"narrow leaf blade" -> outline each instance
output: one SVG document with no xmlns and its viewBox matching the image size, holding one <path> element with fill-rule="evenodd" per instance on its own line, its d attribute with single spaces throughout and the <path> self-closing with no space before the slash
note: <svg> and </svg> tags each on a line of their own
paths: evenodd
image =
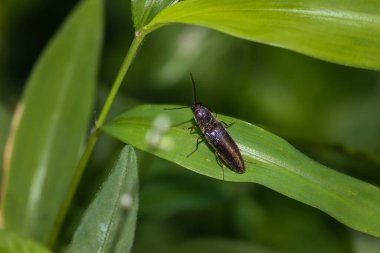
<svg viewBox="0 0 380 253">
<path fill-rule="evenodd" d="M 87 210 L 81 222 L 74 235 L 71 247 L 71 252 L 111 252 L 114 243 L 116 252 L 130 252 L 133 242 L 138 206 L 138 177 L 136 157 L 133 148 L 126 146 L 121 152 L 111 172 Z M 132 205 L 128 210 L 124 210 L 120 204 L 121 196 L 126 193 L 132 197 Z"/>
<path fill-rule="evenodd" d="M 240 149 L 246 162 L 247 171 L 243 174 L 236 174 L 228 169 L 224 169 L 224 179 L 228 181 L 258 183 L 294 199 L 323 211 L 351 228 L 376 236 L 380 236 L 380 221 L 378 217 L 380 210 L 380 189 L 374 186 L 330 169 L 310 159 L 301 153 L 283 139 L 249 123 L 218 114 L 218 119 L 227 122 L 237 122 L 228 129 Z M 190 110 L 163 110 L 172 106 L 166 105 L 142 105 L 125 112 L 114 119 L 103 128 L 104 132 L 124 142 L 178 164 L 195 172 L 222 180 L 223 175 L 212 150 L 205 144 L 200 145 L 198 151 L 187 159 L 187 155 L 194 149 L 197 136 L 189 134 L 188 128 L 192 125 L 191 121 L 192 115 Z M 149 134 L 156 116 L 166 114 L 171 120 L 173 127 L 160 137 L 158 149 L 151 149 L 149 143 Z"/>
<path fill-rule="evenodd" d="M 380 1 L 367 1 L 365 5 L 361 0 L 351 0 L 343 2 L 336 0 L 312 0 L 304 1 L 298 0 L 272 1 L 260 0 L 256 1 L 248 0 L 187 0 L 166 8 L 153 19 L 144 29 L 149 32 L 163 25 L 170 23 L 182 23 L 202 26 L 217 30 L 237 37 L 293 50 L 313 57 L 340 64 L 376 70 L 380 70 L 380 49 L 379 45 L 380 37 L 380 17 L 379 13 Z"/>
<path fill-rule="evenodd" d="M 102 0 L 88 0 L 82 2 L 71 14 L 46 48 L 36 64 L 29 78 L 26 89 L 15 113 L 12 127 L 5 153 L 5 166 L 4 170 L 6 177 L 3 185 L 2 212 L 6 228 L 46 244 L 52 232 L 56 218 L 73 176 L 80 153 L 81 147 L 87 133 L 88 123 L 90 119 L 96 81 L 96 75 L 102 40 Z"/>
</svg>

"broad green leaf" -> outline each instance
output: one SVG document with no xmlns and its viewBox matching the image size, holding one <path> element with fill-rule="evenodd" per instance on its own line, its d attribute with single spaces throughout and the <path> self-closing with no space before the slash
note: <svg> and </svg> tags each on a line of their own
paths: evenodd
<svg viewBox="0 0 380 253">
<path fill-rule="evenodd" d="M 2 215 L 7 229 L 45 244 L 56 227 L 55 221 L 73 176 L 92 113 L 91 109 L 94 97 L 98 63 L 102 41 L 102 0 L 88 0 L 82 2 L 67 19 L 39 58 L 29 78 L 26 89 L 16 110 L 6 152 L 4 172 L 6 176 L 3 184 Z"/>
<path fill-rule="evenodd" d="M 150 21 L 151 21 L 153 17 L 157 15 L 160 11 L 168 6 L 178 2 L 178 0 L 131 0 L 132 12 L 132 16 L 134 24 L 136 31 L 140 30 L 140 29 Z"/>
<path fill-rule="evenodd" d="M 274 1 L 260 0 L 188 0 L 180 2 L 165 9 L 156 16 L 149 24 L 144 27 L 145 31 L 149 32 L 163 25 L 170 23 L 182 23 L 202 26 L 217 30 L 237 37 L 293 50 L 317 58 L 341 64 L 370 69 L 380 70 L 380 49 L 379 45 L 380 37 L 380 1 L 347 0 L 343 2 L 336 0 L 278 0 Z"/>
<path fill-rule="evenodd" d="M 330 169 L 312 160 L 301 153 L 283 139 L 249 123 L 218 114 L 218 119 L 227 122 L 237 122 L 228 129 L 231 135 L 237 143 L 246 162 L 247 171 L 243 174 L 236 174 L 225 167 L 224 172 L 224 177 L 226 181 L 258 183 L 294 199 L 319 209 L 352 228 L 376 236 L 380 237 L 380 189 L 372 185 Z M 196 152 L 187 159 L 187 155 L 194 150 L 197 136 L 190 134 L 188 129 L 192 124 L 192 115 L 189 109 L 175 110 L 163 110 L 172 106 L 166 105 L 142 105 L 134 108 L 118 116 L 104 127 L 104 132 L 126 143 L 176 163 L 198 173 L 219 179 L 223 178 L 222 171 L 217 162 L 213 151 L 205 144 L 201 144 Z M 152 135 L 152 132 L 158 133 L 156 127 L 162 130 L 156 119 L 157 115 L 165 115 L 171 119 L 172 126 L 168 132 L 161 131 L 159 135 Z"/>
<path fill-rule="evenodd" d="M 133 242 L 138 206 L 138 175 L 136 157 L 133 148 L 126 146 L 121 152 L 111 172 L 87 210 L 81 222 L 74 235 L 71 247 L 71 252 L 130 252 Z M 123 208 L 119 202 L 124 194 L 131 197 L 132 203 L 128 209 Z"/>
<path fill-rule="evenodd" d="M 24 238 L 21 237 L 16 234 L 13 233 L 5 230 L 0 230 L 0 252 L 3 253 L 49 253 L 50 251 L 45 248 L 37 243 L 28 239 Z"/>
</svg>

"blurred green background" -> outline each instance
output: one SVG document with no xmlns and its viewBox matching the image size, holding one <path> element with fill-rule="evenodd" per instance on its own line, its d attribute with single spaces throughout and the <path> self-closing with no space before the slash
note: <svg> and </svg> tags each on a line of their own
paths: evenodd
<svg viewBox="0 0 380 253">
<path fill-rule="evenodd" d="M 257 124 L 289 141 L 304 153 L 323 164 L 376 185 L 380 186 L 380 73 L 331 64 L 285 50 L 242 40 L 202 28 L 180 25 L 171 25 L 153 33 L 147 37 L 125 80 L 111 114 L 113 116 L 133 105 L 143 103 L 160 103 L 188 105 L 193 101 L 189 75 L 190 70 L 194 75 L 198 86 L 198 99 L 214 111 Z M 222 182 L 190 172 L 173 164 L 145 153 L 139 152 L 141 200 L 134 252 L 349 252 L 380 252 L 380 240 L 351 230 L 323 213 L 258 185 Z M 48 1 L 38 0 L 20 1 L 2 0 L 0 6 L 0 150 L 2 151 L 11 116 L 24 87 L 28 75 L 40 52 L 77 1 Z M 130 2 L 125 0 L 112 0 L 106 2 L 106 30 L 103 55 L 99 75 L 98 98 L 94 106 L 94 113 L 98 113 L 133 37 L 133 30 L 130 11 Z M 108 172 L 105 168 L 109 167 L 122 145 L 108 137 L 102 137 L 96 148 L 90 165 L 86 171 L 60 240 L 61 246 L 67 244 L 83 212 Z"/>
</svg>

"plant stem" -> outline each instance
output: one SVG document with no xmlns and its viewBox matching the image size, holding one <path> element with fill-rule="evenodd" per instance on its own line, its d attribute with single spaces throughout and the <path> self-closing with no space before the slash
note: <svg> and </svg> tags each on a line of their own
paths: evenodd
<svg viewBox="0 0 380 253">
<path fill-rule="evenodd" d="M 120 68 L 113 84 L 102 109 L 100 114 L 95 123 L 95 126 L 90 135 L 85 149 L 79 162 L 72 180 L 69 187 L 63 203 L 59 213 L 56 220 L 53 230 L 49 239 L 48 244 L 50 247 L 54 246 L 62 224 L 69 208 L 82 176 L 96 143 L 100 133 L 101 128 L 105 121 L 115 98 L 125 76 L 130 66 L 138 51 L 138 49 L 142 42 L 144 38 L 144 34 L 139 33 L 135 36 Z"/>
<path fill-rule="evenodd" d="M 144 37 L 144 35 L 140 33 L 136 36 L 135 37 L 123 62 L 118 73 L 103 107 L 96 123 L 97 128 L 101 128 L 103 125 L 110 109 L 112 104 L 126 74 L 133 60 Z"/>
</svg>

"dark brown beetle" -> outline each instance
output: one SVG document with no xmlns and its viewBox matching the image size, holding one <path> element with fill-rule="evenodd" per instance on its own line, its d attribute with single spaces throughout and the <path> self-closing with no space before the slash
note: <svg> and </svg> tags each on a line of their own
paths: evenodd
<svg viewBox="0 0 380 253">
<path fill-rule="evenodd" d="M 205 138 L 208 143 L 213 149 L 217 158 L 218 163 L 223 167 L 223 164 L 220 163 L 220 159 L 231 169 L 235 172 L 240 173 L 245 173 L 245 165 L 239 149 L 237 145 L 226 130 L 226 128 L 222 125 L 224 124 L 227 128 L 233 124 L 228 125 L 222 121 L 220 122 L 214 117 L 208 108 L 204 106 L 197 102 L 196 95 L 196 89 L 194 79 L 190 72 L 191 81 L 192 79 L 193 89 L 194 102 L 191 106 L 191 109 L 194 115 L 196 125 L 191 128 L 192 129 L 199 127 L 201 131 L 202 135 L 198 137 L 195 150 L 190 153 L 188 157 L 192 154 L 198 149 L 198 146 Z M 223 177 L 224 179 L 224 172 Z"/>
<path fill-rule="evenodd" d="M 202 142 L 203 138 L 206 139 L 209 144 L 214 150 L 217 157 L 222 160 L 227 164 L 229 168 L 238 173 L 245 173 L 245 167 L 244 162 L 239 149 L 235 142 L 231 137 L 224 127 L 221 122 L 217 121 L 208 108 L 198 103 L 194 103 L 191 107 L 194 115 L 195 120 L 202 133 L 202 135 L 197 139 L 196 148 L 193 152 L 188 155 L 189 156 L 197 150 L 199 144 Z"/>
</svg>

